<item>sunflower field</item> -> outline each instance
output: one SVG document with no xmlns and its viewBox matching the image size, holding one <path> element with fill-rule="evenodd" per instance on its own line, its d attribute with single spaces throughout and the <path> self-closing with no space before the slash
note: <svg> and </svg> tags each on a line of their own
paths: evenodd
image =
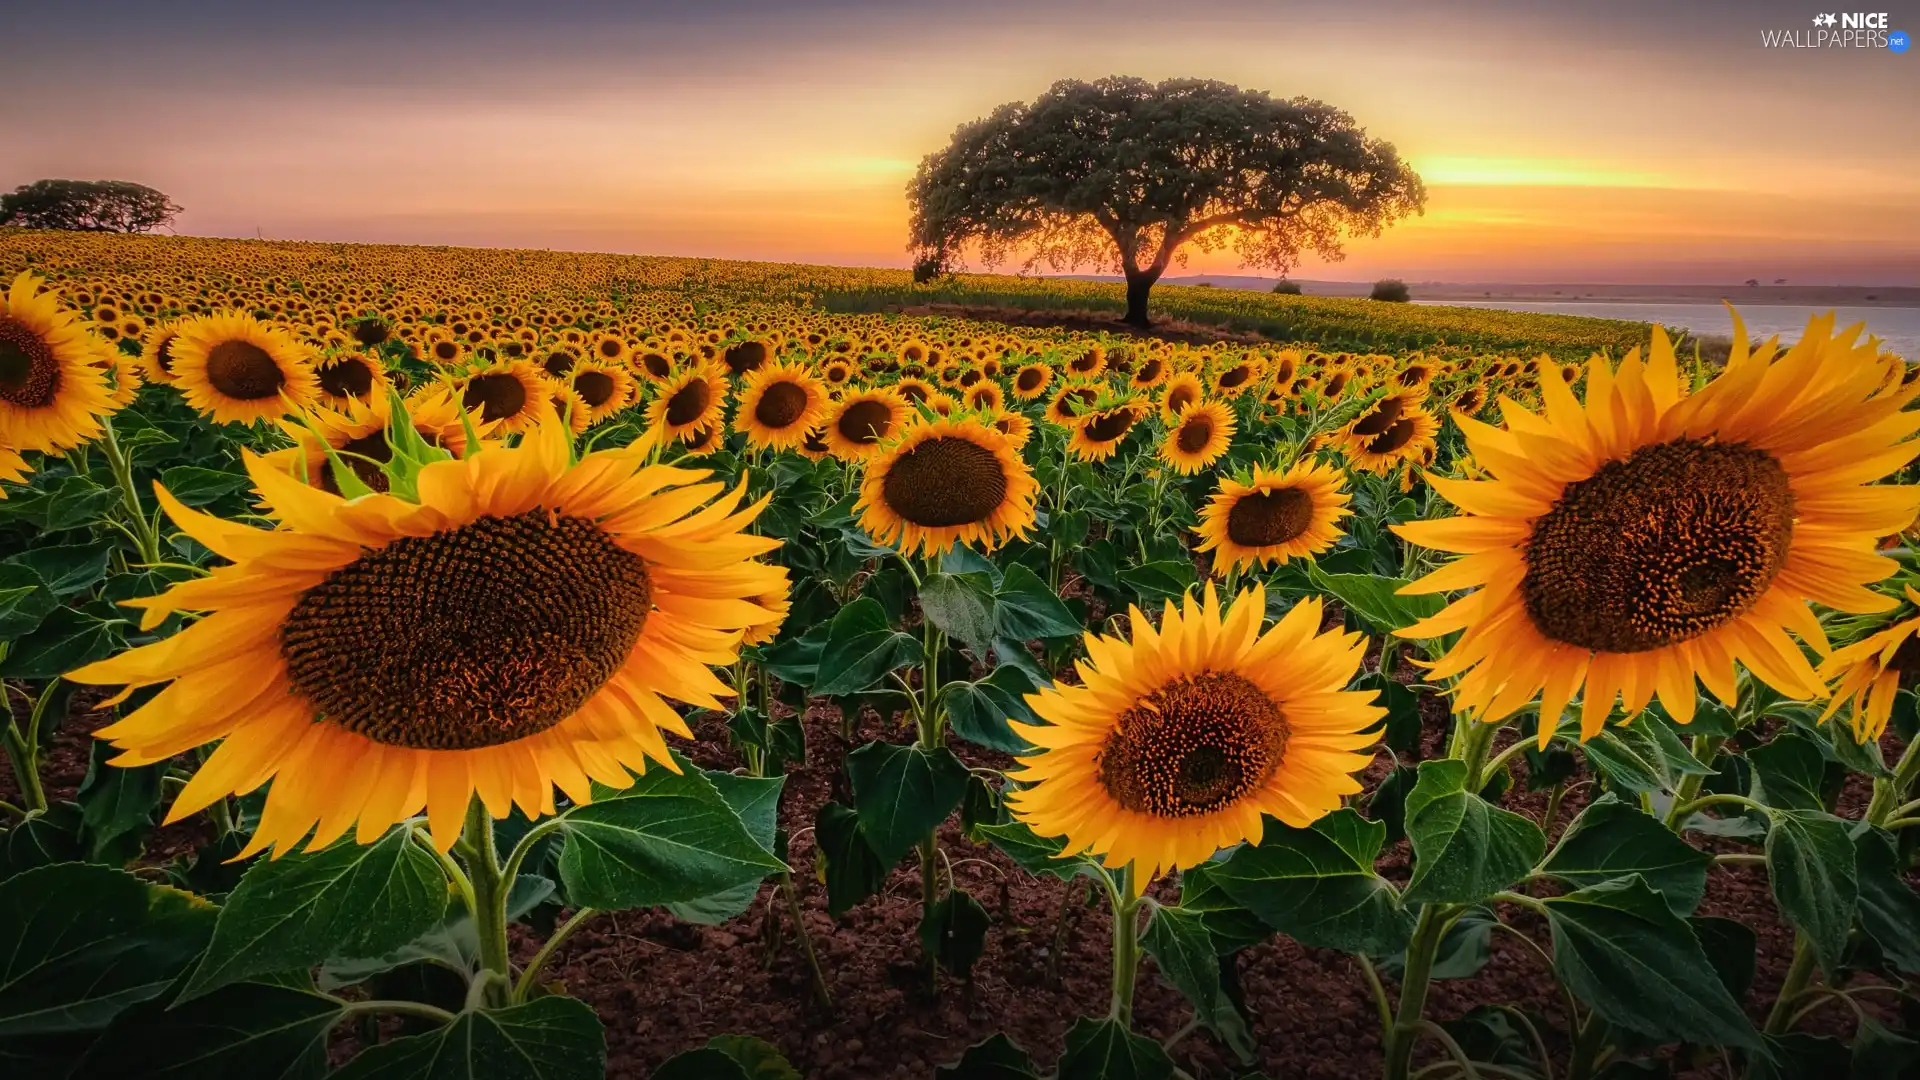
<svg viewBox="0 0 1920 1080">
<path fill-rule="evenodd" d="M 1920 1069 L 1917 720 L 1920 602 L 1914 550 L 1920 381 L 1862 329 L 1814 318 L 1796 343 L 1736 338 L 1723 364 L 1640 327 L 1445 309 L 1398 311 L 1289 297 L 1213 298 L 1289 339 L 1191 342 L 858 310 L 851 297 L 911 293 L 902 273 L 559 253 L 0 233 L 0 668 L 8 703 L 0 793 L 0 1057 L 6 1076 L 543 1080 L 928 1076 L 964 1080 L 1387 1076 L 1388 1080 L 1901 1077 Z"/>
</svg>

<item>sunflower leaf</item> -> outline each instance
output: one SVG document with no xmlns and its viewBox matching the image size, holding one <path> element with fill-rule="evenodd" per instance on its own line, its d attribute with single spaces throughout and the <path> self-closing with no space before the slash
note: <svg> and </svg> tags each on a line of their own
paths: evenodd
<svg viewBox="0 0 1920 1080">
<path fill-rule="evenodd" d="M 59 605 L 59 601 L 47 587 L 37 571 L 30 567 L 12 563 L 0 563 L 0 640 L 13 640 L 32 633 Z"/>
<path fill-rule="evenodd" d="M 1268 820 L 1260 844 L 1243 846 L 1224 862 L 1207 864 L 1207 879 L 1239 905 L 1259 916 L 1267 925 L 1305 945 L 1381 957 L 1392 955 L 1405 949 L 1414 921 L 1394 887 L 1373 869 L 1387 830 L 1383 824 L 1366 820 L 1350 807 L 1326 815 L 1304 830 Z"/>
<path fill-rule="evenodd" d="M 991 919 L 983 906 L 964 889 L 951 890 L 933 905 L 920 924 L 919 937 L 925 954 L 934 958 L 942 968 L 963 979 L 969 979 L 972 967 L 984 952 L 986 931 L 991 927 Z"/>
<path fill-rule="evenodd" d="M 211 469 L 197 466 L 182 465 L 166 469 L 161 473 L 160 482 L 168 492 L 186 506 L 198 508 L 245 489 L 251 484 L 246 472 Z"/>
<path fill-rule="evenodd" d="M 846 763 L 861 831 L 877 856 L 891 867 L 953 812 L 963 800 L 970 771 L 950 749 L 899 745 L 874 741 L 848 754 Z"/>
<path fill-rule="evenodd" d="M 1890 835 L 1877 829 L 1857 825 L 1854 838 L 1859 882 L 1859 917 L 1862 929 L 1876 942 L 1893 968 L 1910 975 L 1920 974 L 1920 939 L 1913 930 L 1920 925 L 1920 894 L 1902 877 L 1896 847 Z"/>
<path fill-rule="evenodd" d="M 1111 1017 L 1096 1019 L 1081 1017 L 1066 1034 L 1064 1053 L 1059 1062 L 1058 1080 L 1167 1080 L 1174 1074 L 1174 1064 L 1159 1042 L 1131 1031 L 1122 1023 Z"/>
<path fill-rule="evenodd" d="M 206 996 L 168 1008 L 153 1000 L 122 1012 L 76 1068 L 71 1080 L 120 1080 L 127 1075 L 127 1062 L 140 1061 L 140 1076 L 152 1080 L 206 1080 L 210 1077 L 274 1077 L 280 1080 L 306 1080 L 322 1076 L 327 1068 L 327 1037 L 345 1012 L 339 999 L 291 987 L 249 982 L 231 984 Z"/>
<path fill-rule="evenodd" d="M 817 813 L 815 819 L 816 856 L 818 877 L 827 890 L 827 907 L 830 915 L 837 917 L 877 893 L 884 884 L 889 867 L 881 861 L 861 832 L 858 815 L 853 809 L 837 803 L 826 803 Z"/>
<path fill-rule="evenodd" d="M 935 1080 L 1040 1080 L 1041 1074 L 1030 1055 L 1004 1033 L 997 1034 L 968 1048 L 957 1062 L 937 1067 L 934 1071 Z"/>
<path fill-rule="evenodd" d="M 1032 747 L 1010 727 L 1010 719 L 1030 724 L 1036 721 L 1022 697 L 1035 689 L 1029 676 L 1016 665 L 1000 665 L 979 681 L 950 683 L 941 689 L 941 703 L 955 734 L 974 744 L 1015 754 L 1031 752 Z"/>
<path fill-rule="evenodd" d="M 784 776 L 766 778 L 709 772 L 708 778 L 739 817 L 756 843 L 770 851 L 775 849 L 779 800 L 784 784 Z M 704 925 L 716 925 L 741 914 L 749 909 L 759 894 L 761 882 L 757 879 L 695 900 L 666 904 L 667 910 L 683 921 Z"/>
<path fill-rule="evenodd" d="M 1466 762 L 1455 759 L 1423 761 L 1405 805 L 1405 827 L 1413 846 L 1414 870 L 1405 895 L 1406 903 L 1473 903 L 1484 900 L 1506 886 L 1529 875 L 1545 850 L 1545 838 L 1538 825 L 1525 817 L 1497 807 L 1466 789 Z"/>
<path fill-rule="evenodd" d="M 1660 1039 L 1760 1049 L 1760 1036 L 1726 988 L 1688 924 L 1673 913 L 1667 900 L 1637 875 L 1605 882 L 1543 901 L 1552 933 L 1555 970 L 1570 991 L 1603 1018 L 1631 1030 Z"/>
<path fill-rule="evenodd" d="M 1030 569 L 1019 563 L 1012 563 L 1004 571 L 1001 582 L 994 595 L 993 623 L 995 638 L 1019 642 L 1079 636 L 1085 628 L 1054 592 Z"/>
<path fill-rule="evenodd" d="M 1315 565 L 1309 565 L 1309 578 L 1316 587 L 1338 599 L 1345 608 L 1374 632 L 1382 634 L 1394 633 L 1438 612 L 1444 604 L 1443 598 L 1436 595 L 1398 596 L 1398 590 L 1410 583 L 1405 579 L 1365 574 L 1327 573 Z"/>
<path fill-rule="evenodd" d="M 1637 873 L 1665 897 L 1677 916 L 1691 913 L 1704 894 L 1708 873 L 1714 861 L 1711 855 L 1685 842 L 1655 819 L 1609 793 L 1583 809 L 1542 866 L 1543 872 L 1579 887 Z"/>
<path fill-rule="evenodd" d="M 1251 1063 L 1254 1049 L 1245 1022 L 1223 990 L 1218 954 L 1203 913 L 1176 907 L 1155 907 L 1141 942 L 1147 955 L 1152 957 L 1161 974 L 1192 1005 L 1196 1017 L 1233 1049 L 1243 1062 Z"/>
<path fill-rule="evenodd" d="M 33 679 L 55 677 L 111 655 L 123 648 L 125 643 L 121 627 L 129 625 L 128 621 L 116 617 L 111 606 L 95 602 L 79 608 L 61 607 L 55 610 L 30 634 L 15 642 L 0 664 L 0 676 Z"/>
<path fill-rule="evenodd" d="M 603 1080 L 605 1073 L 605 1031 L 591 1007 L 577 999 L 555 995 L 496 1010 L 471 1010 L 460 1013 L 453 1023 L 424 1034 L 406 1036 L 368 1048 L 331 1075 L 331 1080 Z"/>
<path fill-rule="evenodd" d="M 565 836 L 558 869 L 571 904 L 619 911 L 693 901 L 758 881 L 786 866 L 752 835 L 748 826 L 705 774 L 684 765 L 678 774 L 664 768 L 650 769 L 617 796 L 572 808 L 562 815 L 561 833 Z"/>
<path fill-rule="evenodd" d="M 923 647 L 918 638 L 895 630 L 890 626 L 880 603 L 869 597 L 861 597 L 842 608 L 832 619 L 817 662 L 815 680 L 810 689 L 814 696 L 842 696 L 865 690 L 883 679 L 888 672 L 918 661 Z"/>
<path fill-rule="evenodd" d="M 985 655 L 994 635 L 994 592 L 992 578 L 982 571 L 960 574 L 938 573 L 927 576 L 921 586 L 919 594 L 921 609 L 926 618 L 949 637 L 965 644 L 978 655 Z"/>
<path fill-rule="evenodd" d="M 372 845 L 361 846 L 349 838 L 319 852 L 302 852 L 254 862 L 222 908 L 207 951 L 180 994 L 185 1002 L 237 981 L 311 966 L 333 958 L 377 957 L 407 944 L 440 924 L 449 898 L 446 878 L 435 858 L 411 839 L 410 829 L 399 826 Z"/>
<path fill-rule="evenodd" d="M 1773 895 L 1782 915 L 1810 940 L 1821 969 L 1830 974 L 1837 972 L 1858 905 L 1859 883 L 1854 842 L 1847 821 L 1818 811 L 1787 810 L 1772 812 L 1765 848 Z"/>
</svg>

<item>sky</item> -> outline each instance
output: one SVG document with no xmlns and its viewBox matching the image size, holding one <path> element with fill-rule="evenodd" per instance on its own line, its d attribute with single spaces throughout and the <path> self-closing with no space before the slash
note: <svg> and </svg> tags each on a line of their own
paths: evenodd
<svg viewBox="0 0 1920 1080">
<path fill-rule="evenodd" d="M 884 266 L 906 265 L 906 186 L 919 159 L 943 146 L 956 127 L 1064 78 L 1201 76 L 1340 106 L 1411 162 L 1430 188 L 1426 214 L 1349 244 L 1344 263 L 1307 262 L 1293 276 L 1358 280 L 1706 283 L 1785 278 L 1794 283 L 1920 285 L 1920 145 L 1911 123 L 1920 95 L 1920 50 L 1762 47 L 1762 31 L 1809 33 L 1832 0 L 1652 0 L 1297 3 L 1286 0 L 944 0 L 695 0 L 216 2 L 70 0 L 9 11 L 0 21 L 0 190 L 44 177 L 131 179 L 161 188 L 186 208 L 177 230 L 200 235 L 554 248 Z M 1920 0 L 1900 0 L 1888 23 L 1920 32 Z M 1189 271 L 1227 273 L 1236 265 L 1228 253 L 1195 257 Z"/>
</svg>

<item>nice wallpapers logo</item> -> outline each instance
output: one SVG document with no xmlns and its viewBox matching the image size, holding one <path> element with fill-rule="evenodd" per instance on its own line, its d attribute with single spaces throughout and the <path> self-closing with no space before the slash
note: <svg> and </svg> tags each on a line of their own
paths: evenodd
<svg viewBox="0 0 1920 1080">
<path fill-rule="evenodd" d="M 1882 48 L 1894 53 L 1905 53 L 1910 47 L 1910 35 L 1903 31 L 1891 29 L 1887 12 L 1847 12 L 1843 13 L 1816 13 L 1811 18 L 1811 28 L 1762 29 L 1762 45 L 1767 48 Z"/>
</svg>

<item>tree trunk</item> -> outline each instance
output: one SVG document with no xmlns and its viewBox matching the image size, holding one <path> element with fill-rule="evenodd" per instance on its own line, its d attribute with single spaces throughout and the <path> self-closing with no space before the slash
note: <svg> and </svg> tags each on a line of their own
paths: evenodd
<svg viewBox="0 0 1920 1080">
<path fill-rule="evenodd" d="M 1160 274 L 1150 271 L 1137 271 L 1127 273 L 1127 310 L 1123 321 L 1128 325 L 1142 329 L 1150 328 L 1151 324 L 1148 315 L 1148 299 L 1151 288 Z"/>
</svg>

